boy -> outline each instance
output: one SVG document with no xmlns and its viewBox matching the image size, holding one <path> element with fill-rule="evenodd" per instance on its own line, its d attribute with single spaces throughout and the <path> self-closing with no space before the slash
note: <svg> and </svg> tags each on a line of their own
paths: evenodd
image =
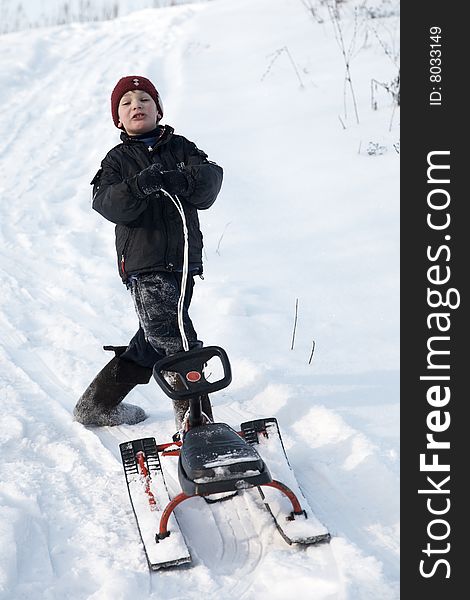
<svg viewBox="0 0 470 600">
<path fill-rule="evenodd" d="M 130 291 L 139 320 L 139 328 L 127 347 L 104 346 L 116 355 L 98 374 L 81 397 L 74 410 L 75 419 L 86 425 L 105 425 L 136 424 L 147 417 L 140 407 L 120 402 L 138 383 L 149 383 L 154 363 L 164 356 L 183 350 L 177 319 L 177 306 L 182 283 L 184 237 L 182 219 L 175 205 L 165 192 L 180 199 L 187 223 L 189 247 L 189 265 L 183 314 L 184 329 L 190 347 L 200 345 L 188 312 L 196 273 L 202 275 L 202 240 L 197 211 L 209 208 L 215 200 L 221 187 L 223 174 L 221 167 L 207 160 L 207 155 L 184 137 L 174 134 L 173 127 L 159 125 L 164 111 L 159 94 L 152 82 L 143 76 L 126 76 L 118 81 L 111 95 L 111 110 L 114 123 L 121 131 L 121 143 L 108 152 L 93 180 L 93 208 L 104 217 L 115 224 L 117 260 L 120 277 Z M 188 401 L 174 401 L 175 419 L 178 430 L 187 408 Z M 212 417 L 209 399 L 203 401 L 203 411 Z"/>
</svg>

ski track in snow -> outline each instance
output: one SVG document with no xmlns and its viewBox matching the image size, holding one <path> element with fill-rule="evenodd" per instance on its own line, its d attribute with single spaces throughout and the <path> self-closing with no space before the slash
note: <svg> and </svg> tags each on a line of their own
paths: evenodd
<svg viewBox="0 0 470 600">
<path fill-rule="evenodd" d="M 85 599 L 174 598 L 284 599 L 309 591 L 316 600 L 396 600 L 398 596 L 398 498 L 397 253 L 398 223 L 395 151 L 371 158 L 356 150 L 371 138 L 391 148 L 398 135 L 395 127 L 389 132 L 389 108 L 368 115 L 370 77 L 391 80 L 391 64 L 376 45 L 363 49 L 353 63 L 362 126 L 342 131 L 336 118 L 342 109 L 342 60 L 329 25 L 308 22 L 303 7 L 286 1 L 220 2 L 142 11 L 114 21 L 64 26 L 0 36 L 3 63 L 0 67 L 0 95 L 7 114 L 1 124 L 0 233 L 0 450 L 0 599 Z M 231 501 L 211 506 L 196 498 L 177 508 L 179 522 L 188 539 L 195 566 L 155 573 L 148 572 L 127 494 L 119 454 L 119 442 L 149 435 L 166 442 L 173 432 L 170 404 L 153 382 L 134 391 L 130 400 L 144 407 L 150 419 L 134 427 L 87 429 L 71 420 L 72 407 L 98 369 L 111 357 L 100 349 L 104 343 L 125 344 L 137 327 L 131 300 L 116 274 L 112 227 L 91 210 L 90 182 L 107 150 L 119 142 L 108 111 L 110 91 L 120 76 L 139 72 L 159 83 L 167 122 L 192 139 L 226 168 L 221 199 L 201 218 L 205 235 L 206 281 L 196 285 L 192 316 L 206 343 L 224 345 L 232 361 L 234 382 L 213 398 L 216 417 L 236 428 L 244 419 L 277 416 L 289 458 L 306 498 L 334 536 L 330 545 L 305 549 L 290 548 L 280 537 L 254 489 Z M 281 54 L 266 72 L 275 50 L 287 45 L 301 68 L 306 88 L 299 90 L 291 67 Z M 290 352 L 294 299 L 301 296 L 296 348 Z M 168 458 L 166 473 L 171 496 L 179 492 L 174 459 Z M 284 148 L 299 147 L 298 157 L 287 156 L 279 141 L 279 112 L 289 125 L 282 130 Z M 313 335 L 317 342 L 313 364 L 306 366 Z M 245 32 L 241 46 L 236 32 Z"/>
</svg>

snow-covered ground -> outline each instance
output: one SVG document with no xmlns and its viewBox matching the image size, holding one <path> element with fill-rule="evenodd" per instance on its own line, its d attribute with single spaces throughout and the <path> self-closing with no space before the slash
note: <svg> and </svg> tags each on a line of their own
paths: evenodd
<svg viewBox="0 0 470 600">
<path fill-rule="evenodd" d="M 152 598 L 284 599 L 306 594 L 314 599 L 389 600 L 398 598 L 399 537 L 398 248 L 399 114 L 382 86 L 377 89 L 378 111 L 371 110 L 371 78 L 387 84 L 398 74 L 391 58 L 399 46 L 396 16 L 366 20 L 362 10 L 356 26 L 348 3 L 340 22 L 346 45 L 355 37 L 351 73 L 360 121 L 357 125 L 349 89 L 344 97 L 344 61 L 325 4 L 317 3 L 316 19 L 299 0 L 221 0 L 217 2 L 139 11 L 113 21 L 75 24 L 0 35 L 1 164 L 0 265 L 0 382 L 0 599 L 106 599 Z M 224 185 L 215 206 L 200 215 L 205 236 L 205 280 L 196 284 L 191 316 L 204 343 L 224 346 L 232 361 L 234 384 L 213 396 L 215 417 L 236 427 L 246 419 L 276 415 L 301 487 L 317 515 L 333 535 L 328 551 L 314 547 L 304 551 L 287 546 L 273 528 L 243 518 L 230 504 L 180 507 L 194 562 L 191 568 L 149 574 L 129 503 L 119 458 L 118 441 L 149 435 L 165 442 L 174 431 L 171 404 L 154 382 L 136 389 L 128 399 L 146 409 L 150 419 L 136 427 L 88 430 L 71 419 L 76 399 L 109 358 L 102 344 L 126 344 L 138 326 L 131 300 L 115 268 L 113 225 L 92 210 L 89 183 L 108 149 L 120 141 L 109 112 L 109 96 L 118 77 L 141 73 L 156 82 L 166 108 L 164 121 L 192 140 L 225 169 Z M 299 312 L 294 344 L 291 350 L 296 298 Z M 171 493 L 178 493 L 177 481 L 170 481 Z"/>
<path fill-rule="evenodd" d="M 196 0 L 64 0 L 0 0 L 0 34 L 32 28 L 77 22 L 84 22 L 105 20 L 123 16 L 139 9 L 171 6 L 181 4 L 188 4 Z"/>
</svg>

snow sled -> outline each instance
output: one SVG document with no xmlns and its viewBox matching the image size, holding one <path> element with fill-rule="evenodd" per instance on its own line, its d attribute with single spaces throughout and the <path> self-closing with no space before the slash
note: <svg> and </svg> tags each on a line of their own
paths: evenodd
<svg viewBox="0 0 470 600">
<path fill-rule="evenodd" d="M 178 353 L 163 359 L 154 366 L 154 378 L 165 393 L 173 400 L 189 399 L 189 411 L 185 418 L 181 441 L 156 445 L 155 438 L 144 438 L 119 444 L 130 498 L 150 568 L 154 570 L 191 562 L 191 557 L 174 512 L 175 508 L 189 498 L 201 496 L 209 503 L 229 499 L 245 490 L 256 487 L 283 538 L 290 544 L 316 544 L 329 541 L 331 535 L 318 520 L 301 492 L 287 458 L 275 417 L 242 423 L 239 433 L 224 423 L 211 422 L 202 412 L 202 397 L 225 388 L 231 383 L 231 368 L 226 352 L 217 345 Z M 170 499 L 166 485 L 160 457 L 178 456 L 178 477 L 182 492 Z"/>
</svg>

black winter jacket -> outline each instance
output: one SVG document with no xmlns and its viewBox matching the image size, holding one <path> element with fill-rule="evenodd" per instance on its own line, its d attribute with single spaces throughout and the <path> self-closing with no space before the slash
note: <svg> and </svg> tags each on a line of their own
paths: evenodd
<svg viewBox="0 0 470 600">
<path fill-rule="evenodd" d="M 175 135 L 172 127 L 168 126 L 159 127 L 157 141 L 153 147 L 147 147 L 145 143 L 122 132 L 121 137 L 122 143 L 110 150 L 102 162 L 100 169 L 93 179 L 93 208 L 110 221 L 116 224 L 115 232 L 119 274 L 125 283 L 131 274 L 159 270 L 169 271 L 182 269 L 184 243 L 181 217 L 172 201 L 160 192 L 148 195 L 142 193 L 136 182 L 136 175 L 152 163 L 157 163 L 162 171 L 179 170 L 186 174 L 188 189 L 185 195 L 180 196 L 187 222 L 189 242 L 189 261 L 192 266 L 196 265 L 202 273 L 202 238 L 197 211 L 209 208 L 215 200 L 222 185 L 223 172 L 221 167 L 207 160 L 207 155 L 183 136 Z"/>
</svg>

